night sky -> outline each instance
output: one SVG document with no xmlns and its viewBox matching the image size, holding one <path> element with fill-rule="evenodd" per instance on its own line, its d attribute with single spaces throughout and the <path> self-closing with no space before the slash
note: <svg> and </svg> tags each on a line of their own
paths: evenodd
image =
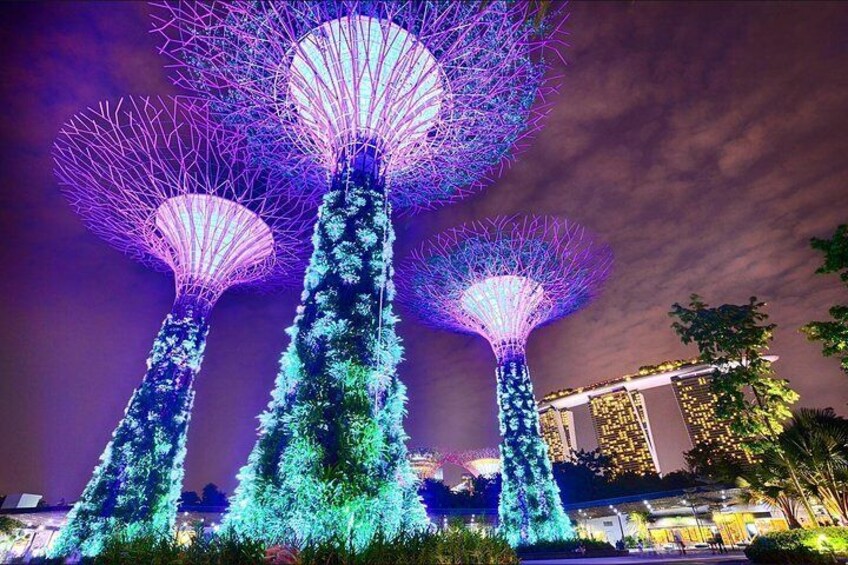
<svg viewBox="0 0 848 565">
<path fill-rule="evenodd" d="M 831 3 L 572 3 L 563 86 L 545 126 L 510 170 L 486 190 L 461 203 L 397 221 L 399 259 L 426 236 L 459 223 L 496 214 L 539 213 L 563 215 L 589 228 L 612 246 L 617 260 L 602 297 L 583 311 L 534 333 L 528 353 L 538 397 L 556 388 L 588 384 L 630 372 L 643 365 L 695 354 L 678 343 L 666 314 L 671 304 L 698 291 L 709 303 L 742 302 L 754 294 L 767 302 L 777 330 L 773 351 L 782 357 L 776 368 L 801 393 L 801 405 L 847 408 L 848 378 L 796 330 L 807 321 L 825 317 L 828 306 L 847 298 L 837 278 L 813 275 L 821 258 L 807 246 L 810 236 L 829 236 L 848 214 L 848 6 Z M 0 256 L 3 267 L 0 326 L 0 492 L 41 492 L 51 501 L 78 497 L 141 377 L 152 341 L 174 297 L 171 279 L 133 262 L 85 230 L 61 195 L 52 174 L 50 146 L 62 123 L 78 110 L 121 95 L 174 94 L 144 4 L 67 3 L 6 5 L 0 8 L 0 108 Z M 189 434 L 186 488 L 197 489 L 210 480 L 230 491 L 254 441 L 255 418 L 267 402 L 299 292 L 270 295 L 225 294 L 215 310 Z M 406 312 L 400 330 L 408 349 L 401 373 L 409 387 L 409 444 L 459 449 L 498 445 L 493 359 L 485 340 L 424 328 Z M 664 471 L 679 467 L 687 440 L 670 390 L 646 394 Z M 578 412 L 579 440 L 593 447 L 587 410 Z"/>
</svg>

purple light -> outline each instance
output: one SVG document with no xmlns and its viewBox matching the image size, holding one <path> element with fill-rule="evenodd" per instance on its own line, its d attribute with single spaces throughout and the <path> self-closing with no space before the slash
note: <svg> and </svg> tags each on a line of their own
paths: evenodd
<svg viewBox="0 0 848 565">
<path fill-rule="evenodd" d="M 512 275 L 491 276 L 468 287 L 461 295 L 460 304 L 469 322 L 474 324 L 478 333 L 494 344 L 525 339 L 534 326 L 534 318 L 544 312 L 545 291 L 541 285 L 526 277 Z"/>
<path fill-rule="evenodd" d="M 296 44 L 287 73 L 282 73 L 280 89 L 288 88 L 299 122 L 307 134 L 305 150 L 321 155 L 325 167 L 331 169 L 339 159 L 342 148 L 353 148 L 364 139 L 374 142 L 387 157 L 387 170 L 402 169 L 420 158 L 420 148 L 428 131 L 434 127 L 445 94 L 439 65 L 428 49 L 411 34 L 397 25 L 366 16 L 350 16 L 325 22 L 310 32 Z"/>
<path fill-rule="evenodd" d="M 305 236 L 313 220 L 303 207 L 281 197 L 273 178 L 264 170 L 249 165 L 249 156 L 240 137 L 215 125 L 210 119 L 206 103 L 188 97 L 156 98 L 125 98 L 113 104 L 107 102 L 74 116 L 63 128 L 54 146 L 56 172 L 64 192 L 91 229 L 118 249 L 157 268 L 171 270 L 175 274 L 177 295 L 198 295 L 211 305 L 227 287 L 244 284 L 271 284 L 296 279 L 307 245 Z"/>
<path fill-rule="evenodd" d="M 490 478 L 501 471 L 501 466 L 500 451 L 495 447 L 447 453 L 444 457 L 442 461 L 462 467 L 475 477 L 481 476 Z"/>
<path fill-rule="evenodd" d="M 274 240 L 271 230 L 261 218 L 242 205 L 217 196 L 206 194 L 186 194 L 170 198 L 162 203 L 155 212 L 155 225 L 169 245 L 161 250 L 161 255 L 179 276 L 187 280 L 201 281 L 208 285 L 214 285 L 221 279 L 235 284 L 250 281 L 250 268 L 259 265 L 274 252 Z"/>
<path fill-rule="evenodd" d="M 400 298 L 429 324 L 480 335 L 488 340 L 499 360 L 514 354 L 523 354 L 527 338 L 534 328 L 570 314 L 583 306 L 592 298 L 607 275 L 613 257 L 607 247 L 595 245 L 581 227 L 560 219 L 549 217 L 502 217 L 466 225 L 441 233 L 414 252 L 398 271 L 402 284 Z"/>
<path fill-rule="evenodd" d="M 548 46 L 557 41 L 541 27 L 550 27 L 551 18 L 540 17 L 534 3 L 494 0 L 487 2 L 376 2 L 353 0 L 318 2 L 293 0 L 285 2 L 160 2 L 153 17 L 165 41 L 161 50 L 176 61 L 177 84 L 213 99 L 227 123 L 243 125 L 266 162 L 302 160 L 292 172 L 301 179 L 296 188 L 305 192 L 324 192 L 329 174 L 366 144 L 376 148 L 392 202 L 396 207 L 421 208 L 462 197 L 481 186 L 518 140 L 536 128 L 548 105 L 543 101 L 553 88 L 542 80 Z M 538 94 L 543 103 L 533 105 Z"/>
</svg>

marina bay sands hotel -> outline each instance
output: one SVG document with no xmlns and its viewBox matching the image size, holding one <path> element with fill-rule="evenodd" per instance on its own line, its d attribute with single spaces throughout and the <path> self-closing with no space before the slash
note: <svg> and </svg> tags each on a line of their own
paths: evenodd
<svg viewBox="0 0 848 565">
<path fill-rule="evenodd" d="M 555 462 L 567 460 L 577 447 L 573 410 L 576 406 L 588 405 L 600 452 L 610 458 L 615 476 L 629 471 L 637 474 L 660 473 L 660 465 L 642 390 L 671 385 L 692 446 L 709 443 L 714 449 L 744 461 L 747 457 L 740 447 L 739 436 L 730 429 L 728 422 L 719 418 L 716 413 L 716 397 L 710 385 L 716 367 L 693 359 L 665 362 L 659 365 L 643 367 L 637 372 L 612 380 L 574 389 L 565 389 L 546 395 L 539 403 L 539 409 L 542 434 L 547 444 L 551 460 Z M 777 356 L 768 356 L 769 361 L 777 361 Z"/>
</svg>

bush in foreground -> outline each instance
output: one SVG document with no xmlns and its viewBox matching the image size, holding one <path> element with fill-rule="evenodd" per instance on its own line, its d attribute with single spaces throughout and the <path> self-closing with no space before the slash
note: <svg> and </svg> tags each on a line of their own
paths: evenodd
<svg viewBox="0 0 848 565">
<path fill-rule="evenodd" d="M 377 536 L 370 545 L 357 553 L 346 543 L 334 540 L 312 546 L 305 547 L 300 553 L 299 565 L 368 565 L 376 563 L 403 563 L 407 565 L 442 565 L 465 564 L 498 565 L 517 565 L 519 561 L 515 552 L 502 537 L 494 535 L 482 535 L 464 528 L 453 528 L 439 533 L 404 534 L 390 540 Z"/>
<path fill-rule="evenodd" d="M 589 538 L 572 538 L 572 539 L 553 541 L 544 541 L 529 545 L 521 546 L 517 548 L 517 552 L 523 556 L 527 556 L 537 553 L 570 553 L 577 552 L 581 546 L 586 549 L 587 554 L 597 556 L 600 554 L 616 554 L 615 548 L 609 543 Z"/>
<path fill-rule="evenodd" d="M 130 563 L 142 563 L 153 565 L 266 565 L 264 544 L 227 534 L 223 534 L 209 538 L 199 535 L 188 545 L 180 545 L 174 538 L 162 539 L 148 537 L 132 539 L 114 538 L 106 544 L 102 553 L 95 558 L 87 559 L 82 562 L 97 565 L 124 565 Z"/>
<path fill-rule="evenodd" d="M 746 555 L 753 563 L 775 565 L 818 565 L 838 563 L 837 557 L 843 557 L 848 554 L 848 528 L 834 527 L 824 527 L 811 529 L 798 529 L 766 534 L 757 537 L 745 551 Z"/>
<path fill-rule="evenodd" d="M 129 563 L 142 563 L 152 565 L 367 565 L 378 563 L 402 563 L 408 565 L 518 565 L 519 561 L 515 552 L 501 536 L 474 532 L 464 528 L 453 527 L 443 532 L 402 534 L 392 540 L 376 535 L 371 544 L 356 551 L 348 540 L 332 540 L 317 544 L 311 544 L 299 550 L 283 546 L 269 546 L 230 534 L 221 534 L 208 539 L 199 534 L 189 545 L 180 545 L 173 539 L 139 538 L 133 539 L 115 538 L 108 542 L 99 556 L 85 559 L 83 563 L 94 565 L 123 565 Z"/>
</svg>

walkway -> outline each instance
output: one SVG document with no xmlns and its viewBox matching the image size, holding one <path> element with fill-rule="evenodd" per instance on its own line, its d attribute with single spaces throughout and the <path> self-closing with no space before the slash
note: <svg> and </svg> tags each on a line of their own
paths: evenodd
<svg viewBox="0 0 848 565">
<path fill-rule="evenodd" d="M 723 555 L 701 554 L 689 555 L 682 557 L 667 555 L 640 556 L 636 555 L 621 557 L 597 558 L 565 559 L 529 560 L 521 561 L 527 565 L 638 565 L 643 564 L 660 565 L 746 565 L 750 563 L 741 552 Z"/>
</svg>

